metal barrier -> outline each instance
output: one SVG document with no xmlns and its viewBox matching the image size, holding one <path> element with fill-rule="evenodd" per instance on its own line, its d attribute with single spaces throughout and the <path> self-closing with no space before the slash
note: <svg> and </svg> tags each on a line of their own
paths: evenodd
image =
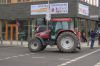
<svg viewBox="0 0 100 66">
<path fill-rule="evenodd" d="M 3 45 L 3 40 L 1 38 L 1 45 Z"/>
<path fill-rule="evenodd" d="M 0 46 L 16 46 L 23 47 L 27 47 L 28 45 L 28 41 L 23 41 L 23 39 L 16 41 L 18 40 L 14 41 L 10 40 L 6 41 L 1 39 Z"/>
</svg>

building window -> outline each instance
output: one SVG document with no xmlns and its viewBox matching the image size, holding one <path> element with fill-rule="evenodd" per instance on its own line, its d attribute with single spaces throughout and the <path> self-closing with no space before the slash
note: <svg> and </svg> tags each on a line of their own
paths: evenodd
<svg viewBox="0 0 100 66">
<path fill-rule="evenodd" d="M 18 3 L 22 2 L 22 0 L 17 0 Z"/>
<path fill-rule="evenodd" d="M 0 4 L 2 4 L 2 0 L 0 0 Z"/>
<path fill-rule="evenodd" d="M 0 0 L 0 4 L 7 4 L 11 3 L 11 0 Z"/>
<path fill-rule="evenodd" d="M 7 0 L 7 3 L 10 4 L 11 2 L 11 0 Z"/>
<path fill-rule="evenodd" d="M 30 0 L 22 0 L 25 2 L 30 2 Z"/>
<path fill-rule="evenodd" d="M 31 0 L 34 1 L 49 1 L 47 0 Z"/>
<path fill-rule="evenodd" d="M 6 0 L 0 0 L 0 4 L 6 4 Z"/>
<path fill-rule="evenodd" d="M 80 0 L 82 1 L 94 6 L 97 6 L 98 8 L 99 4 L 99 0 Z"/>
<path fill-rule="evenodd" d="M 25 2 L 30 2 L 32 0 L 17 0 L 18 3 Z"/>
</svg>

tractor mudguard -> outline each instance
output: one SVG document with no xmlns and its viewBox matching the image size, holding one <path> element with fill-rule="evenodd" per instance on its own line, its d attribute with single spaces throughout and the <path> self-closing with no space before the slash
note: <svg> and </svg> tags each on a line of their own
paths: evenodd
<svg viewBox="0 0 100 66">
<path fill-rule="evenodd" d="M 42 45 L 45 45 L 44 41 L 41 37 L 37 36 L 36 36 L 33 38 L 38 38 L 42 43 Z"/>
<path fill-rule="evenodd" d="M 59 30 L 57 33 L 56 38 L 57 39 L 60 34 L 64 32 L 70 32 L 77 36 L 74 31 L 70 30 Z M 58 40 L 56 40 L 56 41 L 57 41 Z"/>
</svg>

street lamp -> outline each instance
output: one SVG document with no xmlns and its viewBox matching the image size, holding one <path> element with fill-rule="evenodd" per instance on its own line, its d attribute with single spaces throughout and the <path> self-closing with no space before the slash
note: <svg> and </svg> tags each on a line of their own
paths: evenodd
<svg viewBox="0 0 100 66">
<path fill-rule="evenodd" d="M 48 0 L 48 4 L 46 17 L 47 23 L 47 30 L 48 28 L 48 23 L 51 19 L 50 8 L 50 1 Z"/>
<path fill-rule="evenodd" d="M 50 10 L 50 1 L 48 0 L 48 4 L 46 16 L 46 20 L 49 21 L 50 21 L 51 17 Z"/>
</svg>

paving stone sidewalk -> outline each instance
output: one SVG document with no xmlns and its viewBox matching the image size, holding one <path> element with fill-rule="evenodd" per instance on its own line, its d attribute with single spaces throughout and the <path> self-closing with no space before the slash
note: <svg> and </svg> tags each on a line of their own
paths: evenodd
<svg viewBox="0 0 100 66">
<path fill-rule="evenodd" d="M 24 47 L 28 47 L 28 42 L 26 41 L 3 41 L 1 42 L 0 40 L 0 46 L 19 46 Z M 81 47 L 90 47 L 90 41 L 89 43 L 87 42 L 81 42 Z M 98 44 L 98 41 L 95 41 L 94 46 L 95 47 L 100 47 Z M 54 48 L 57 46 L 52 46 Z M 2 44 L 1 45 L 1 43 L 2 43 Z M 50 47 L 50 46 L 49 45 L 49 47 Z"/>
</svg>

